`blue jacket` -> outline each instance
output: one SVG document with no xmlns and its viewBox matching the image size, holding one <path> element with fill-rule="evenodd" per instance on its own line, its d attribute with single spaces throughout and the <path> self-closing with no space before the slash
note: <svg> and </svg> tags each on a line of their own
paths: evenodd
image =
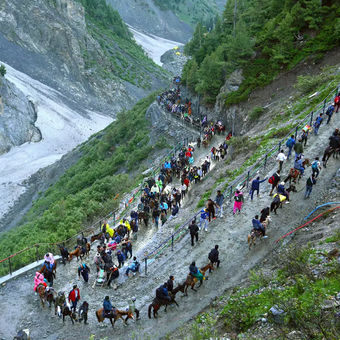
<svg viewBox="0 0 340 340">
<path fill-rule="evenodd" d="M 261 180 L 263 181 L 259 180 L 256 179 L 252 181 L 252 184 L 251 189 L 254 190 L 259 190 L 259 186 L 261 182 L 262 183 L 267 179 Z"/>
<path fill-rule="evenodd" d="M 190 265 L 189 270 L 191 275 L 192 274 L 196 274 L 198 272 L 198 268 L 196 266 Z"/>
<path fill-rule="evenodd" d="M 252 221 L 252 222 L 254 229 L 259 230 L 263 230 L 264 228 L 260 221 L 259 220 L 254 218 Z"/>
<path fill-rule="evenodd" d="M 201 219 L 208 219 L 209 216 L 208 211 L 207 213 L 204 209 L 202 210 L 201 211 L 201 216 L 200 214 Z"/>
<path fill-rule="evenodd" d="M 103 303 L 103 307 L 105 311 L 110 311 L 114 308 L 113 307 L 110 301 L 105 299 Z"/>
<path fill-rule="evenodd" d="M 290 137 L 287 141 L 286 144 L 287 147 L 292 148 L 296 143 L 295 139 L 294 139 Z"/>
<path fill-rule="evenodd" d="M 333 105 L 330 105 L 327 110 L 325 114 L 329 116 L 332 116 L 333 113 L 335 108 L 334 107 Z"/>
<path fill-rule="evenodd" d="M 277 191 L 279 194 L 283 194 L 284 196 L 285 190 L 284 185 L 282 185 L 280 184 L 277 189 Z"/>
</svg>

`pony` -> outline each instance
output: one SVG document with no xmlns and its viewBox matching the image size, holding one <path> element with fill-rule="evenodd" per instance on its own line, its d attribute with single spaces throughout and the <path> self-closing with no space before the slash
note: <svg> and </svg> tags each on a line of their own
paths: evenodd
<svg viewBox="0 0 340 340">
<path fill-rule="evenodd" d="M 56 298 L 55 299 L 55 315 L 59 314 L 58 315 L 60 318 L 62 314 L 62 308 L 66 301 L 66 298 L 64 292 L 58 292 L 58 294 Z"/>
<path fill-rule="evenodd" d="M 262 232 L 253 228 L 247 238 L 248 246 L 248 247 L 250 251 L 251 247 L 256 245 L 256 239 L 258 238 L 261 240 L 263 236 Z M 268 227 L 269 223 L 271 220 L 271 219 L 269 215 L 266 218 L 266 220 L 262 222 L 262 224 L 265 229 Z"/>
<path fill-rule="evenodd" d="M 325 149 L 322 160 L 323 164 L 323 167 L 326 168 L 329 158 L 333 155 L 333 158 L 338 158 L 338 154 L 340 153 L 340 148 L 337 148 L 337 149 L 330 146 L 329 146 Z"/>
<path fill-rule="evenodd" d="M 276 194 L 271 204 L 270 211 L 273 212 L 273 210 L 276 215 L 278 213 L 276 212 L 279 207 L 282 208 L 282 204 L 283 202 L 286 198 L 281 201 L 280 196 L 286 197 L 285 196 L 277 194 Z"/>
<path fill-rule="evenodd" d="M 46 300 L 49 306 L 50 308 L 53 302 L 54 306 L 56 305 L 57 292 L 51 287 L 49 287 L 45 289 Z"/>
<path fill-rule="evenodd" d="M 74 320 L 78 321 L 77 320 L 77 315 L 74 311 L 73 313 L 70 305 L 67 304 L 67 301 L 66 303 L 62 308 L 63 324 L 66 316 L 70 316 L 70 318 L 72 322 L 72 324 L 74 324 Z"/>
<path fill-rule="evenodd" d="M 92 243 L 97 240 L 101 240 L 103 236 L 103 233 L 101 232 L 92 236 L 91 237 L 90 242 Z"/>
<path fill-rule="evenodd" d="M 46 294 L 45 293 L 46 289 L 44 285 L 41 283 L 37 286 L 36 290 L 40 298 L 41 303 L 43 308 L 45 307 L 46 298 Z"/>
<path fill-rule="evenodd" d="M 69 253 L 69 257 L 68 261 L 70 262 L 74 256 L 75 257 L 77 258 L 77 262 L 78 261 L 80 256 L 80 260 L 81 259 L 85 256 L 86 252 L 86 248 L 80 247 L 82 246 L 77 246 L 74 251 L 73 251 Z M 89 250 L 90 248 L 90 244 L 88 243 L 87 242 L 86 247 L 89 245 Z"/>
<path fill-rule="evenodd" d="M 291 184 L 291 180 L 292 182 L 292 179 L 295 184 L 298 183 L 301 178 L 301 173 L 298 169 L 292 168 L 291 168 L 289 173 L 285 180 L 284 179 L 285 184 L 288 180 L 290 185 Z M 304 168 L 311 165 L 310 161 L 307 157 L 302 163 L 302 165 Z"/>
<path fill-rule="evenodd" d="M 65 266 L 66 264 L 66 262 L 69 256 L 69 252 L 68 252 L 67 248 L 61 245 L 58 245 L 62 259 L 62 262 Z"/>
<path fill-rule="evenodd" d="M 184 292 L 186 297 L 187 295 L 187 291 L 189 286 L 191 286 L 191 289 L 195 291 L 197 291 L 194 287 L 198 280 L 195 276 L 194 278 L 191 274 L 188 274 L 188 275 L 185 282 L 185 290 Z M 200 271 L 204 278 L 205 273 L 208 269 L 213 270 L 214 270 L 214 266 L 210 262 L 209 264 L 201 268 L 200 267 Z M 202 282 L 199 283 L 198 288 L 202 285 Z"/>
<path fill-rule="evenodd" d="M 131 318 L 132 319 L 134 319 L 133 313 L 129 311 L 123 311 L 116 309 L 115 308 L 115 313 L 111 313 L 108 315 L 104 314 L 104 309 L 102 308 L 95 312 L 97 319 L 99 323 L 104 321 L 105 317 L 106 318 L 110 319 L 110 321 L 113 328 L 115 323 L 118 319 L 120 319 L 125 323 L 123 324 L 127 325 L 127 320 Z M 127 316 L 125 320 L 122 317 L 126 315 Z"/>
<path fill-rule="evenodd" d="M 151 318 L 151 312 L 153 308 L 153 314 L 154 318 L 157 318 L 158 312 L 158 311 L 162 305 L 165 305 L 165 311 L 166 313 L 167 306 L 171 304 L 176 304 L 176 306 L 179 306 L 175 299 L 176 294 L 180 291 L 183 293 L 184 293 L 185 283 L 181 284 L 179 284 L 173 291 L 169 293 L 169 295 L 171 299 L 170 301 L 164 300 L 159 300 L 158 298 L 154 298 L 153 302 L 149 305 L 148 310 L 148 317 Z"/>
<path fill-rule="evenodd" d="M 78 314 L 78 321 L 81 322 L 84 320 L 84 324 L 87 324 L 88 314 L 89 305 L 86 300 L 85 300 L 79 309 Z"/>
<path fill-rule="evenodd" d="M 88 256 L 90 255 L 91 245 L 91 244 L 87 242 L 85 245 L 85 255 Z"/>
</svg>

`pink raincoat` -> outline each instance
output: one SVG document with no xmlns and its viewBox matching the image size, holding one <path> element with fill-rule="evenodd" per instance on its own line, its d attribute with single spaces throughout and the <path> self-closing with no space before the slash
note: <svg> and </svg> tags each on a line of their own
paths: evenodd
<svg viewBox="0 0 340 340">
<path fill-rule="evenodd" d="M 35 292 L 37 287 L 41 282 L 46 288 L 47 286 L 47 285 L 45 281 L 44 280 L 44 275 L 38 272 L 37 271 L 34 279 L 34 290 Z"/>
<path fill-rule="evenodd" d="M 47 253 L 44 257 L 44 259 L 45 261 L 51 263 L 49 264 L 54 265 L 54 263 L 55 261 L 52 253 Z M 49 256 L 46 256 L 47 255 Z"/>
</svg>

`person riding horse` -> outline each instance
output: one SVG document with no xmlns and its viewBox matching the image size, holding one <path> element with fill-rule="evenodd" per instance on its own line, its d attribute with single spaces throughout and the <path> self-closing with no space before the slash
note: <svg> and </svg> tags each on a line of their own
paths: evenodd
<svg viewBox="0 0 340 340">
<path fill-rule="evenodd" d="M 305 169 L 304 167 L 302 163 L 303 163 L 303 160 L 301 155 L 299 156 L 297 156 L 296 160 L 295 158 L 294 167 L 295 169 L 300 171 L 302 177 L 304 174 Z"/>
<path fill-rule="evenodd" d="M 191 275 L 196 278 L 201 282 L 202 285 L 203 282 L 203 278 L 204 278 L 200 271 L 199 270 L 196 266 L 195 261 L 193 261 L 189 267 L 189 269 L 190 275 Z"/>
<path fill-rule="evenodd" d="M 265 237 L 265 228 L 261 222 L 259 221 L 259 217 L 257 214 L 254 219 L 253 218 L 252 223 L 254 230 L 262 233 L 263 237 Z"/>
<path fill-rule="evenodd" d="M 109 296 L 106 296 L 103 302 L 104 313 L 104 317 L 113 317 L 116 311 L 116 308 L 111 304 Z"/>
<path fill-rule="evenodd" d="M 169 302 L 171 301 L 171 297 L 169 295 L 167 283 L 164 283 L 164 284 L 157 288 L 156 291 L 156 298 L 161 302 Z"/>
</svg>

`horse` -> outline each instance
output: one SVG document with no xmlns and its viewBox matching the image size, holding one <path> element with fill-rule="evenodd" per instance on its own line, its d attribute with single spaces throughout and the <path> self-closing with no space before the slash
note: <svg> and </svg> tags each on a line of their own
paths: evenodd
<svg viewBox="0 0 340 340">
<path fill-rule="evenodd" d="M 169 293 L 169 295 L 171 299 L 170 301 L 164 300 L 160 300 L 156 297 L 150 305 L 149 304 L 148 311 L 148 317 L 151 318 L 151 312 L 153 308 L 153 314 L 154 318 L 157 318 L 158 312 L 158 311 L 162 305 L 165 305 L 165 311 L 166 313 L 167 306 L 174 303 L 175 304 L 178 306 L 178 304 L 175 299 L 176 294 L 180 291 L 184 293 L 185 285 L 185 283 L 181 284 L 179 284 L 173 291 Z"/>
<path fill-rule="evenodd" d="M 67 248 L 61 245 L 58 245 L 59 249 L 60 249 L 60 253 L 62 258 L 62 262 L 65 266 L 67 260 L 69 256 L 69 252 L 68 252 Z"/>
<path fill-rule="evenodd" d="M 91 245 L 91 244 L 87 242 L 85 245 L 85 255 L 88 256 L 90 255 Z"/>
<path fill-rule="evenodd" d="M 66 298 L 64 292 L 59 292 L 57 297 L 55 299 L 55 315 L 59 314 L 58 315 L 60 318 L 62 314 L 62 308 L 66 301 Z"/>
<path fill-rule="evenodd" d="M 323 163 L 323 167 L 326 168 L 329 158 L 333 155 L 333 158 L 338 158 L 338 154 L 340 153 L 340 148 L 337 148 L 337 149 L 330 146 L 329 146 L 325 149 L 322 160 Z"/>
<path fill-rule="evenodd" d="M 187 296 L 187 291 L 189 286 L 191 286 L 191 289 L 195 291 L 197 291 L 194 287 L 196 283 L 199 280 L 195 277 L 194 277 L 190 274 L 188 274 L 188 275 L 185 282 L 185 296 Z M 210 263 L 209 264 L 201 268 L 200 267 L 200 271 L 204 278 L 205 272 L 209 269 L 214 270 L 214 268 L 210 261 Z M 199 288 L 202 284 L 202 282 L 201 281 L 198 287 Z"/>
<path fill-rule="evenodd" d="M 78 321 L 81 322 L 84 320 L 84 324 L 87 324 L 88 314 L 89 305 L 86 300 L 85 300 L 79 309 L 78 314 Z"/>
<path fill-rule="evenodd" d="M 46 294 L 45 293 L 46 289 L 44 285 L 40 283 L 37 287 L 36 290 L 40 298 L 41 303 L 43 308 L 45 307 L 46 298 Z"/>
<path fill-rule="evenodd" d="M 104 316 L 104 309 L 102 308 L 95 312 L 98 322 L 103 322 L 105 318 L 111 319 L 110 320 L 112 327 L 114 327 L 115 322 L 119 319 L 120 319 L 125 323 L 123 324 L 127 325 L 127 320 L 131 318 L 132 319 L 134 319 L 133 313 L 132 313 L 129 311 L 123 311 L 116 309 L 115 308 L 115 313 L 105 314 Z M 127 316 L 125 320 L 122 317 L 126 315 Z"/>
<path fill-rule="evenodd" d="M 282 201 L 281 201 L 279 193 L 278 195 L 277 193 L 273 200 L 271 204 L 270 211 L 273 212 L 273 210 L 276 215 L 278 213 L 276 212 L 279 207 L 282 208 L 282 204 L 284 200 Z M 281 196 L 283 196 L 282 194 Z"/>
<path fill-rule="evenodd" d="M 68 304 L 66 303 L 62 308 L 63 323 L 64 323 L 65 319 L 66 316 L 70 316 L 70 318 L 72 322 L 73 325 L 74 323 L 73 319 L 74 320 L 78 321 L 77 320 L 77 315 L 74 311 L 73 313 L 72 310 Z"/>
<path fill-rule="evenodd" d="M 249 249 L 250 251 L 251 247 L 256 245 L 256 240 L 257 238 L 262 239 L 263 235 L 261 231 L 253 228 L 247 238 L 247 240 Z M 263 227 L 266 229 L 271 219 L 269 215 L 268 215 L 265 221 L 262 222 Z"/>
<path fill-rule="evenodd" d="M 47 281 L 48 281 L 50 286 L 53 286 L 53 281 L 56 277 L 56 276 L 54 272 L 56 269 L 56 263 L 55 261 L 52 267 L 52 271 L 48 270 L 45 264 L 45 262 L 39 271 L 40 273 L 44 275 L 44 279 L 45 277 Z"/>
<path fill-rule="evenodd" d="M 103 236 L 103 233 L 101 232 L 92 236 L 91 237 L 90 242 L 92 243 L 97 240 L 101 240 Z"/>
<path fill-rule="evenodd" d="M 84 255 L 85 255 L 86 252 L 87 251 L 80 246 L 77 246 L 75 250 L 69 253 L 69 257 L 68 261 L 70 262 L 74 256 L 77 258 L 77 262 L 79 260 L 79 256 L 81 260 Z"/>
<path fill-rule="evenodd" d="M 147 213 L 143 211 L 139 211 L 138 214 L 138 221 L 140 226 L 143 220 L 144 223 L 146 227 L 147 226 L 148 226 L 149 217 Z"/>
<path fill-rule="evenodd" d="M 289 173 L 288 175 L 284 181 L 286 183 L 289 179 L 289 184 L 291 184 L 292 179 L 294 183 L 299 183 L 299 181 L 301 178 L 301 173 L 298 169 L 292 168 L 291 168 Z M 310 161 L 307 157 L 302 163 L 302 165 L 305 169 L 306 166 L 310 166 Z"/>
<path fill-rule="evenodd" d="M 53 302 L 54 305 L 56 305 L 57 292 L 54 289 L 54 288 L 49 287 L 45 289 L 46 300 L 49 306 L 50 308 Z"/>
</svg>

